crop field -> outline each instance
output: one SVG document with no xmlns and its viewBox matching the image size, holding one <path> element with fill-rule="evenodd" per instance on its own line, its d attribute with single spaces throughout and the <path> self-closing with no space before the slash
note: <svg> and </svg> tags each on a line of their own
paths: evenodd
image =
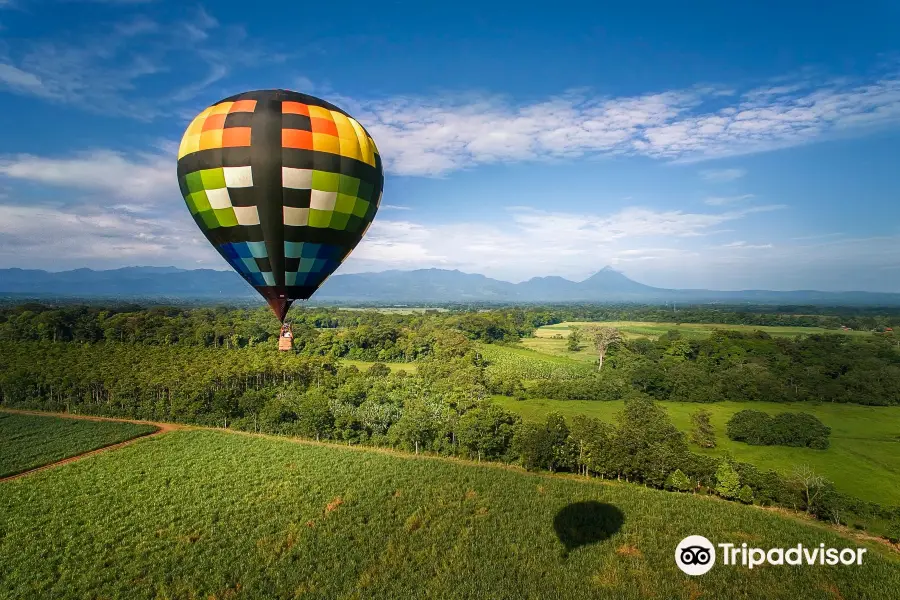
<svg viewBox="0 0 900 600">
<path fill-rule="evenodd" d="M 531 350 L 493 344 L 479 344 L 478 349 L 488 363 L 487 372 L 501 374 L 509 372 L 523 379 L 568 379 L 582 377 L 593 372 L 589 365 L 566 358 L 542 353 Z"/>
<path fill-rule="evenodd" d="M 679 331 L 683 337 L 690 339 L 701 339 L 707 337 L 715 328 L 748 332 L 762 330 L 773 336 L 792 337 L 798 335 L 823 334 L 825 333 L 851 335 L 871 335 L 871 332 L 833 330 L 816 327 L 758 326 L 719 324 L 667 323 L 628 321 L 612 321 L 610 322 L 567 322 L 541 327 L 534 331 L 533 337 L 523 339 L 522 345 L 527 348 L 552 355 L 568 357 L 577 360 L 593 362 L 597 359 L 587 339 L 583 341 L 581 350 L 574 352 L 567 351 L 567 339 L 572 327 L 580 327 L 595 325 L 618 328 L 627 340 L 642 337 L 656 338 L 672 330 Z"/>
<path fill-rule="evenodd" d="M 900 586 L 900 561 L 895 553 L 872 542 L 861 566 L 812 567 L 768 566 L 751 570 L 718 564 L 705 576 L 692 578 L 680 572 L 673 561 L 674 547 L 689 534 L 703 535 L 715 542 L 748 542 L 764 547 L 808 546 L 856 547 L 867 542 L 841 537 L 827 526 L 737 504 L 623 484 L 529 474 L 501 467 L 204 430 L 181 430 L 142 440 L 118 450 L 0 484 L 0 594 L 4 598 L 413 598 L 728 598 L 793 599 L 801 597 L 889 599 Z"/>
<path fill-rule="evenodd" d="M 126 423 L 83 420 L 0 412 L 0 478 L 13 475 L 67 458 L 147 434 L 156 430 L 154 426 Z"/>
<path fill-rule="evenodd" d="M 728 401 L 709 404 L 662 402 L 674 424 L 683 431 L 690 432 L 690 414 L 702 408 L 709 410 L 712 415 L 711 421 L 716 430 L 717 448 L 703 449 L 691 444 L 693 452 L 717 455 L 731 454 L 737 460 L 750 463 L 764 469 L 774 469 L 788 475 L 795 465 L 807 464 L 831 481 L 842 491 L 864 499 L 890 505 L 900 505 L 900 411 L 900 407 L 871 407 L 842 404 L 739 402 Z M 729 440 L 725 433 L 726 422 L 734 413 L 744 409 L 761 410 L 773 415 L 782 412 L 807 412 L 815 415 L 826 425 L 831 427 L 830 446 L 827 450 L 776 446 L 754 446 Z M 559 412 L 569 419 L 579 413 L 612 422 L 623 407 L 623 401 L 590 401 L 518 400 L 496 395 L 496 403 L 528 420 L 541 420 L 551 411 Z"/>
<path fill-rule="evenodd" d="M 389 367 L 392 372 L 403 371 L 410 373 L 415 372 L 417 368 L 416 363 L 402 363 L 389 362 L 385 363 L 381 363 Z M 338 362 L 342 365 L 349 366 L 356 366 L 359 370 L 363 372 L 369 369 L 375 362 L 357 360 L 345 359 L 341 358 Z"/>
</svg>

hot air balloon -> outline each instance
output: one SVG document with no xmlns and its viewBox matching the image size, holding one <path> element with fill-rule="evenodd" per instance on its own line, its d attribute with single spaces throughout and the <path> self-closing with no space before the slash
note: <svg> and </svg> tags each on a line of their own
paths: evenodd
<svg viewBox="0 0 900 600">
<path fill-rule="evenodd" d="M 264 297 L 282 324 L 292 301 L 308 299 L 337 268 L 364 236 L 380 205 L 384 179 L 381 160 L 372 137 L 356 120 L 339 108 L 319 98 L 287 90 L 265 90 L 242 93 L 217 102 L 200 113 L 189 125 L 179 147 L 177 171 L 180 188 L 190 213 L 207 239 L 238 273 Z"/>
</svg>

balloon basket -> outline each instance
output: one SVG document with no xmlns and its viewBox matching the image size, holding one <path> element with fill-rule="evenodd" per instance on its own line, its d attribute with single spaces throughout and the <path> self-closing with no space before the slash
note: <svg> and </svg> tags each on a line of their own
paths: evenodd
<svg viewBox="0 0 900 600">
<path fill-rule="evenodd" d="M 281 329 L 278 346 L 279 351 L 291 351 L 293 348 L 293 335 L 292 326 L 289 324 L 284 324 Z"/>
</svg>

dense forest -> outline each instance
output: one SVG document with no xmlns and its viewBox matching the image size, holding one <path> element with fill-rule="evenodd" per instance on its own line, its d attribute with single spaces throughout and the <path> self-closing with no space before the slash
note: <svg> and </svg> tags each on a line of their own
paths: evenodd
<svg viewBox="0 0 900 600">
<path fill-rule="evenodd" d="M 837 334 L 774 338 L 763 332 L 716 331 L 704 339 L 683 339 L 677 333 L 619 341 L 611 347 L 600 371 L 590 366 L 567 377 L 529 374 L 527 370 L 493 368 L 485 348 L 514 344 L 540 326 L 587 316 L 549 308 L 418 312 L 409 314 L 312 308 L 294 311 L 295 352 L 278 353 L 273 336 L 278 323 L 263 309 L 108 308 L 23 306 L 0 310 L 0 406 L 52 410 L 193 423 L 279 434 L 518 463 L 529 468 L 622 479 L 661 488 L 715 494 L 732 500 L 792 507 L 838 523 L 871 518 L 900 524 L 900 509 L 875 505 L 842 494 L 822 479 L 760 471 L 751 465 L 691 453 L 685 435 L 675 429 L 655 399 L 702 403 L 720 400 L 823 401 L 886 405 L 900 402 L 900 349 L 894 337 L 876 333 L 862 337 Z M 601 400 L 625 399 L 625 408 L 615 425 L 583 417 L 568 422 L 557 414 L 538 424 L 525 422 L 489 401 L 494 394 Z M 786 435 L 823 437 L 815 423 L 801 420 L 784 425 Z M 415 371 L 391 370 L 385 362 L 415 363 Z M 745 313 L 773 325 L 782 315 Z M 355 359 L 375 363 L 361 370 L 339 359 Z M 611 309 L 608 318 L 621 319 L 624 315 Z M 722 314 L 708 317 L 722 323 Z"/>
</svg>

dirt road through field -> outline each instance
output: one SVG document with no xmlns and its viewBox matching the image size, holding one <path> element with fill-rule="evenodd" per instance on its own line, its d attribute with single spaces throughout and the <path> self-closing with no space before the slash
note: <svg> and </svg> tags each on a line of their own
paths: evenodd
<svg viewBox="0 0 900 600">
<path fill-rule="evenodd" d="M 100 453 L 114 450 L 131 444 L 139 440 L 161 435 L 172 431 L 189 428 L 182 425 L 170 423 L 145 421 L 72 414 L 68 413 L 54 413 L 1 408 L 0 412 L 45 417 L 54 417 L 98 421 L 104 421 L 150 425 L 156 427 L 156 431 L 140 435 L 134 438 L 76 455 L 13 475 L 0 478 L 0 483 L 20 478 L 37 472 L 56 467 L 83 459 Z"/>
</svg>

